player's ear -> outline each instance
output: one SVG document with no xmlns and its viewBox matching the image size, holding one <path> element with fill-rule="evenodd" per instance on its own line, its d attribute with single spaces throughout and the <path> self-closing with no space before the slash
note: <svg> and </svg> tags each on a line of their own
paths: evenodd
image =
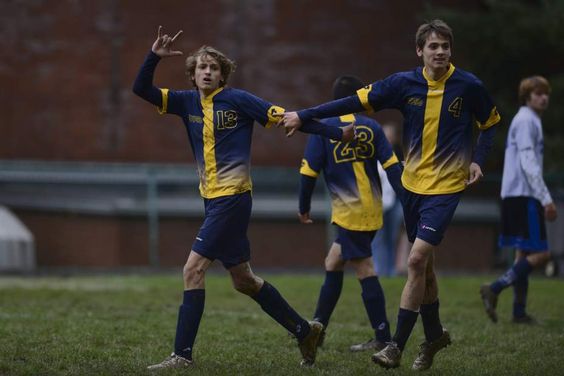
<svg viewBox="0 0 564 376">
<path fill-rule="evenodd" d="M 420 49 L 417 45 L 416 49 L 416 53 L 418 57 L 422 57 L 422 49 Z"/>
</svg>

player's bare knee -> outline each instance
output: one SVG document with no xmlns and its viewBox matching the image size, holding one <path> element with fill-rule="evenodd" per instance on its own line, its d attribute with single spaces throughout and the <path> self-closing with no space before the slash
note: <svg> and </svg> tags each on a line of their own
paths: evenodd
<svg viewBox="0 0 564 376">
<path fill-rule="evenodd" d="M 543 266 L 549 261 L 551 256 L 550 252 L 546 251 L 548 252 L 544 252 L 532 254 L 527 257 L 527 259 L 532 266 L 535 267 L 539 267 Z"/>
<path fill-rule="evenodd" d="M 336 258 L 330 255 L 328 255 L 325 259 L 325 270 L 330 271 L 340 271 L 344 269 L 345 262 L 339 258 Z"/>
<path fill-rule="evenodd" d="M 361 280 L 369 277 L 376 276 L 373 264 L 371 258 L 363 258 L 365 259 L 356 260 L 352 262 L 353 267 L 355 270 L 357 278 Z"/>
<path fill-rule="evenodd" d="M 417 274 L 425 274 L 426 270 L 427 263 L 427 259 L 424 255 L 417 253 L 411 253 L 408 259 L 407 265 L 409 270 Z"/>
<path fill-rule="evenodd" d="M 243 294 L 251 296 L 256 294 L 260 289 L 262 282 L 259 278 L 253 275 L 246 275 L 242 276 L 232 276 L 233 287 L 239 292 Z"/>
<path fill-rule="evenodd" d="M 204 281 L 205 275 L 205 269 L 198 265 L 192 265 L 188 263 L 184 265 L 183 272 L 183 277 L 185 286 L 197 288 L 202 286 Z"/>
</svg>

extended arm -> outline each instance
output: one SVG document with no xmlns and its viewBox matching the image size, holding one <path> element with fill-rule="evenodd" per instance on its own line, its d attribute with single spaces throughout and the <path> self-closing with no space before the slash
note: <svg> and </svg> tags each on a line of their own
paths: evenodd
<svg viewBox="0 0 564 376">
<path fill-rule="evenodd" d="M 354 113 L 362 112 L 366 110 L 360 101 L 357 95 L 352 96 L 333 101 L 308 109 L 297 112 L 285 112 L 278 125 L 284 125 L 287 135 L 291 136 L 305 123 L 313 119 L 320 119 Z"/>
<path fill-rule="evenodd" d="M 348 142 L 352 141 L 355 137 L 355 124 L 353 123 L 347 125 L 343 127 L 335 126 L 330 125 L 319 122 L 315 120 L 308 120 L 298 129 L 304 133 L 321 135 L 321 136 L 337 141 Z M 292 136 L 289 133 L 288 136 Z"/>
<path fill-rule="evenodd" d="M 341 141 L 343 135 L 343 131 L 340 127 L 327 125 L 314 120 L 311 120 L 304 123 L 299 129 L 299 131 L 309 134 L 317 134 L 322 136 L 328 138 L 338 141 Z"/>
</svg>

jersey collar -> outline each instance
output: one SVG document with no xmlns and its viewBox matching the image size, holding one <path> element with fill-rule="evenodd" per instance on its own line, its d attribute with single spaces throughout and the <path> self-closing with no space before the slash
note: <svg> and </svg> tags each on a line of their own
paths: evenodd
<svg viewBox="0 0 564 376">
<path fill-rule="evenodd" d="M 434 86 L 438 84 L 442 84 L 454 73 L 455 69 L 454 65 L 450 62 L 449 67 L 449 68 L 445 74 L 440 78 L 438 80 L 434 80 L 429 77 L 426 72 L 425 67 L 422 68 L 422 73 L 424 77 L 427 81 L 430 86 Z"/>
</svg>

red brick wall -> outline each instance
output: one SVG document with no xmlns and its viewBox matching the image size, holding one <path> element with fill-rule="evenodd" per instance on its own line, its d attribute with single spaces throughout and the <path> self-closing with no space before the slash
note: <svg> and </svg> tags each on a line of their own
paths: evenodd
<svg viewBox="0 0 564 376">
<path fill-rule="evenodd" d="M 368 81 L 377 79 L 399 70 L 409 69 L 418 64 L 413 45 L 413 37 L 423 3 L 406 0 L 382 1 L 307 0 L 303 1 L 196 1 L 174 0 L 151 1 L 115 0 L 23 0 L 15 2 L 0 2 L 0 20 L 3 36 L 0 40 L 0 111 L 2 118 L 0 125 L 0 159 L 23 159 L 172 162 L 190 162 L 192 157 L 180 119 L 170 116 L 161 118 L 149 105 L 133 95 L 130 89 L 137 70 L 154 39 L 158 25 L 162 24 L 170 34 L 182 28 L 184 32 L 177 47 L 187 53 L 203 44 L 214 45 L 236 60 L 240 66 L 230 83 L 290 109 L 308 106 L 330 99 L 330 88 L 335 76 L 346 73 L 355 74 Z M 255 164 L 280 165 L 298 165 L 304 144 L 303 135 L 291 140 L 284 139 L 281 130 L 255 131 L 253 158 Z M 156 83 L 163 87 L 186 88 L 182 57 L 161 62 L 156 75 Z M 397 114 L 384 114 L 379 117 L 399 119 Z M 463 3 L 457 0 L 442 3 Z"/>
<path fill-rule="evenodd" d="M 73 267 L 124 267 L 149 265 L 149 250 L 148 229 L 145 218 L 137 217 L 104 217 L 55 213 L 42 213 L 20 210 L 15 212 L 35 236 L 37 259 L 38 266 Z M 256 267 L 277 268 L 322 268 L 327 249 L 326 242 L 327 236 L 326 225 L 320 222 L 307 226 L 294 222 L 277 222 L 261 220 L 253 220 L 250 225 L 248 235 L 251 245 L 252 266 Z M 493 226 L 466 226 L 459 224 L 452 224 L 449 229 L 437 253 L 436 264 L 438 269 L 444 271 L 489 271 L 493 262 L 493 248 L 497 234 Z M 159 251 L 160 265 L 166 267 L 183 265 L 199 228 L 201 224 L 201 219 L 162 218 L 160 222 L 159 235 Z"/>
</svg>

